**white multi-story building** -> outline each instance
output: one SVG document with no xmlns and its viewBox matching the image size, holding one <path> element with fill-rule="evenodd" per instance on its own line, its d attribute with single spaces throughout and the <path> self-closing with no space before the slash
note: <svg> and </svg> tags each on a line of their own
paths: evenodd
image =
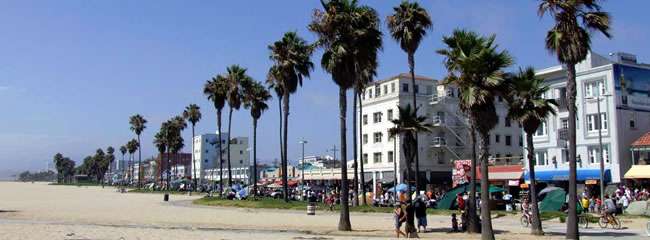
<svg viewBox="0 0 650 240">
<path fill-rule="evenodd" d="M 223 167 L 223 178 L 227 180 L 228 176 L 227 147 L 228 133 L 222 133 L 221 143 L 219 140 L 219 134 L 204 134 L 195 136 L 194 141 L 193 153 L 194 165 L 196 166 L 197 178 L 202 180 L 212 180 L 219 181 L 220 172 L 219 171 L 220 167 L 218 159 L 219 155 L 218 152 L 220 148 L 222 152 L 222 158 L 221 163 Z M 235 137 L 230 140 L 231 169 L 233 181 L 243 182 L 248 183 L 251 169 L 248 144 L 248 137 Z"/>
<path fill-rule="evenodd" d="M 391 120 L 399 118 L 398 113 L 398 107 L 404 107 L 412 103 L 412 91 L 416 92 L 418 108 L 418 115 L 424 115 L 435 127 L 431 133 L 418 135 L 418 151 L 420 162 L 419 178 L 433 184 L 451 185 L 452 161 L 471 158 L 472 143 L 470 141 L 467 120 L 459 110 L 457 92 L 454 88 L 440 85 L 433 79 L 421 76 L 416 76 L 416 85 L 411 87 L 411 79 L 409 74 L 401 74 L 390 78 L 372 83 L 366 90 L 362 98 L 363 115 L 358 126 L 362 128 L 362 136 L 358 143 L 364 149 L 361 157 L 363 161 L 367 179 L 372 179 L 375 187 L 378 181 L 387 182 L 392 182 L 394 177 L 394 161 L 396 160 L 398 182 L 403 182 L 405 174 L 405 163 L 401 150 L 401 141 L 398 137 L 396 141 L 389 137 L 388 131 L 393 125 Z M 505 119 L 507 112 L 507 107 L 502 99 L 497 99 L 496 105 L 499 116 L 499 123 L 491 133 L 490 150 L 496 162 L 509 163 L 519 163 L 521 156 L 521 129 L 518 124 Z"/>
<path fill-rule="evenodd" d="M 600 178 L 600 165 L 599 130 L 601 130 L 603 147 L 602 156 L 605 162 L 605 182 L 619 183 L 623 175 L 630 167 L 632 163 L 629 147 L 632 142 L 650 129 L 650 65 L 637 63 L 635 55 L 621 53 L 611 54 L 613 60 L 591 52 L 585 60 L 576 66 L 577 100 L 577 118 L 576 129 L 578 182 L 595 184 Z M 566 92 L 566 69 L 562 66 L 555 66 L 537 71 L 537 76 L 543 78 L 550 88 L 545 97 L 558 100 L 559 105 L 556 116 L 550 116 L 538 130 L 534 137 L 536 165 L 536 180 L 560 183 L 568 179 L 568 160 L 567 144 L 568 114 L 564 97 Z M 600 103 L 600 121 L 598 109 Z"/>
</svg>

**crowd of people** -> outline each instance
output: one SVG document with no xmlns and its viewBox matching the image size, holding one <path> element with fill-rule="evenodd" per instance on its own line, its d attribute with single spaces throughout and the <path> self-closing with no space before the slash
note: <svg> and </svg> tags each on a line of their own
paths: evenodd
<svg viewBox="0 0 650 240">
<path fill-rule="evenodd" d="M 650 192 L 646 189 L 632 188 L 627 186 L 621 185 L 613 193 L 604 195 L 604 200 L 599 197 L 596 193 L 592 195 L 585 191 L 581 195 L 579 201 L 582 207 L 586 211 L 593 213 L 599 213 L 603 211 L 621 213 L 629 206 L 631 202 L 638 201 L 647 201 L 650 196 Z"/>
</svg>

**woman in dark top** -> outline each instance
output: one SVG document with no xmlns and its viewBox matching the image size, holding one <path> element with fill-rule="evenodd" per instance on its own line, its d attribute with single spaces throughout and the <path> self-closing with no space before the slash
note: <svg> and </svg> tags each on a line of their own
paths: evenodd
<svg viewBox="0 0 650 240">
<path fill-rule="evenodd" d="M 413 204 L 410 200 L 407 200 L 406 213 L 406 220 L 405 231 L 407 235 L 407 238 L 418 238 L 416 226 L 415 228 L 415 208 Z"/>
</svg>

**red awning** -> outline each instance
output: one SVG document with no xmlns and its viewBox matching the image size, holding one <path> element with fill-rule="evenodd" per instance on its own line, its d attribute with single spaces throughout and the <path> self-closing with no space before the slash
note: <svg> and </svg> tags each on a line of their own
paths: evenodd
<svg viewBox="0 0 650 240">
<path fill-rule="evenodd" d="M 501 165 L 499 166 L 489 166 L 488 169 L 489 176 L 489 180 L 517 180 L 522 178 L 523 172 L 523 165 Z M 481 179 L 480 168 L 477 167 L 477 179 Z"/>
</svg>

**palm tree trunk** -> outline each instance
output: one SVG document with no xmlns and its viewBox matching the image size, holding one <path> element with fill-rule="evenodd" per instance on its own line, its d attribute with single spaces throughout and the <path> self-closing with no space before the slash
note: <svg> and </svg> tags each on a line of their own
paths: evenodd
<svg viewBox="0 0 650 240">
<path fill-rule="evenodd" d="M 535 175 L 534 150 L 533 137 L 532 133 L 526 133 L 527 149 L 527 154 L 529 170 L 530 184 L 529 188 L 530 192 L 530 202 L 532 214 L 532 220 L 531 233 L 534 235 L 543 235 L 543 231 L 539 213 L 537 198 L 536 184 Z"/>
<path fill-rule="evenodd" d="M 191 149 L 192 155 L 192 177 L 194 184 L 194 188 L 196 188 L 198 183 L 197 179 L 196 178 L 197 174 L 196 173 L 196 165 L 193 152 L 194 152 L 194 146 L 195 128 L 195 124 L 192 124 L 192 151 Z"/>
<path fill-rule="evenodd" d="M 346 91 L 344 87 L 340 87 L 339 92 L 340 123 L 340 133 L 341 155 L 341 205 L 340 218 L 338 226 L 338 231 L 350 231 L 352 230 L 350 221 L 348 199 L 349 200 L 348 192 L 349 188 L 347 174 L 347 156 L 346 133 Z"/>
<path fill-rule="evenodd" d="M 233 109 L 230 105 L 229 107 L 229 115 L 228 130 L 227 149 L 227 156 L 228 184 L 229 187 L 232 187 L 232 180 L 231 163 L 230 144 L 232 136 L 231 132 L 232 116 Z"/>
<path fill-rule="evenodd" d="M 358 92 L 357 96 L 354 96 L 359 98 L 359 118 L 358 118 L 360 122 L 359 127 L 359 141 L 361 142 L 359 145 L 359 157 L 362 158 L 360 162 L 360 176 L 362 184 L 365 184 L 365 174 L 364 170 L 363 153 L 363 142 L 362 144 L 363 138 L 363 105 L 361 99 L 361 94 L 363 94 L 362 92 Z M 363 205 L 367 205 L 366 198 L 366 191 L 365 187 L 362 187 L 361 189 L 363 197 L 362 196 L 362 201 Z M 395 172 L 395 176 L 397 176 L 397 172 Z M 373 192 L 374 190 L 374 185 L 373 187 Z"/>
<path fill-rule="evenodd" d="M 408 53 L 408 60 L 410 73 L 411 77 L 411 81 L 413 88 L 412 94 L 413 98 L 413 108 L 416 112 L 416 114 L 418 109 L 417 106 L 415 87 L 416 87 L 414 70 L 415 64 L 414 57 L 414 53 Z M 418 138 L 418 134 L 419 133 L 415 132 L 415 139 L 414 143 L 416 152 L 415 153 L 415 179 L 416 191 L 416 195 L 418 195 L 420 190 L 421 190 L 421 186 L 419 174 L 420 173 L 419 166 L 419 157 Z"/>
<path fill-rule="evenodd" d="M 288 168 L 287 147 L 288 127 L 289 105 L 289 93 L 287 89 L 285 89 L 283 98 L 284 116 L 284 124 L 283 128 L 284 134 L 283 133 L 282 158 L 282 169 L 283 173 L 282 177 L 284 197 L 285 202 L 289 202 L 288 178 Z"/>
<path fill-rule="evenodd" d="M 131 174 L 130 179 L 130 184 L 132 184 L 134 176 L 135 171 L 134 170 L 134 156 L 132 152 L 130 155 Z"/>
<path fill-rule="evenodd" d="M 166 189 L 169 190 L 171 189 L 171 150 L 168 150 L 167 153 L 167 164 L 166 168 L 167 176 L 167 184 Z"/>
<path fill-rule="evenodd" d="M 283 149 L 283 122 L 282 99 L 282 95 L 280 95 L 279 94 L 278 99 L 279 121 L 280 119 L 279 126 L 279 131 L 280 142 L 279 140 L 280 146 L 280 161 L 282 162 L 284 158 Z"/>
<path fill-rule="evenodd" d="M 490 198 L 489 189 L 488 160 L 489 155 L 488 148 L 488 144 L 489 134 L 485 132 L 480 133 L 481 137 L 480 149 L 481 169 L 481 205 L 481 239 L 484 240 L 494 240 L 494 234 L 492 226 L 491 216 L 491 212 L 489 206 L 489 202 Z M 476 168 L 473 165 L 472 168 Z"/>
<path fill-rule="evenodd" d="M 480 227 L 479 220 L 477 215 L 476 202 L 476 184 L 477 174 L 476 169 L 477 165 L 477 158 L 476 149 L 477 143 L 476 130 L 472 127 L 470 131 L 472 144 L 472 154 L 470 176 L 470 194 L 467 207 L 468 211 L 468 218 L 469 222 L 468 229 L 468 233 L 480 233 Z M 474 125 L 474 123 L 471 124 Z"/>
<path fill-rule="evenodd" d="M 568 147 L 569 157 L 569 192 L 568 211 L 566 239 L 579 239 L 578 225 L 577 220 L 577 208 L 576 204 L 577 198 L 577 185 L 576 146 L 576 107 L 575 103 L 576 97 L 576 71 L 575 64 L 569 63 L 567 66 L 567 104 L 569 114 L 568 115 L 568 139 L 569 143 Z"/>
<path fill-rule="evenodd" d="M 138 174 L 138 188 L 141 188 L 142 184 L 142 182 L 141 184 L 142 178 L 139 176 L 142 176 L 142 171 L 141 154 L 141 147 L 140 134 L 137 134 L 138 144 L 138 152 L 139 156 L 138 163 L 139 163 L 138 168 L 139 169 Z"/>
<path fill-rule="evenodd" d="M 358 164 L 357 141 L 357 116 L 356 112 L 357 106 L 357 91 L 355 88 L 353 96 L 353 116 L 352 120 L 353 132 L 353 152 L 354 168 L 353 191 L 353 206 L 359 206 L 359 199 L 358 195 L 359 191 L 359 187 Z M 366 187 L 362 185 L 362 189 Z M 363 197 L 365 199 L 365 193 Z"/>
<path fill-rule="evenodd" d="M 160 182 L 160 186 L 162 190 L 163 182 L 163 166 L 164 152 L 160 152 L 160 159 L 158 169 L 159 167 Z"/>
<path fill-rule="evenodd" d="M 253 194 L 252 194 L 254 199 L 257 195 L 257 171 L 256 152 L 256 147 L 257 127 L 257 119 L 253 117 L 253 177 Z"/>
<path fill-rule="evenodd" d="M 222 138 L 223 134 L 221 130 L 222 128 L 222 123 L 221 119 L 222 115 L 221 109 L 217 109 L 217 122 L 219 134 L 218 135 L 218 153 L 219 159 L 218 158 L 219 169 L 219 196 L 223 195 L 222 194 L 223 186 L 223 180 L 222 182 L 223 176 L 223 168 L 222 147 Z M 214 167 L 212 173 L 213 175 L 214 173 Z"/>
</svg>

